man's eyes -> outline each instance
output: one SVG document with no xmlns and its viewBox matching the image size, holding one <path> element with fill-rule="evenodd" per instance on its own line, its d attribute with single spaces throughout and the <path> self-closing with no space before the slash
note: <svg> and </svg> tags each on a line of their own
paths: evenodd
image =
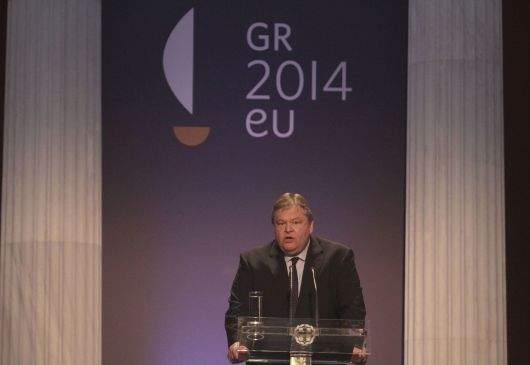
<svg viewBox="0 0 530 365">
<path fill-rule="evenodd" d="M 290 221 L 289 224 L 294 225 L 299 225 L 303 223 L 301 220 L 293 220 L 295 221 Z M 288 223 L 283 221 L 280 221 L 276 222 L 276 225 L 279 226 L 283 226 L 287 224 Z"/>
</svg>

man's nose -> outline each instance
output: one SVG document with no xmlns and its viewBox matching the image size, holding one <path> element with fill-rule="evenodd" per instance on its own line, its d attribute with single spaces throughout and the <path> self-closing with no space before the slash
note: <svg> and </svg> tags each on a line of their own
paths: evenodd
<svg viewBox="0 0 530 365">
<path fill-rule="evenodd" d="M 285 225 L 285 231 L 288 232 L 292 232 L 294 229 L 292 223 L 287 222 Z"/>
</svg>

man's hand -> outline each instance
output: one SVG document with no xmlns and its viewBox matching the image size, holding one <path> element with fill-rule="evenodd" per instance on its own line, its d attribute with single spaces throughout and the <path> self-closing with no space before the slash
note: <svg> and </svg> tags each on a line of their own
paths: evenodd
<svg viewBox="0 0 530 365">
<path fill-rule="evenodd" d="M 366 349 L 364 347 L 362 348 L 354 347 L 354 348 L 352 352 L 352 362 L 356 364 L 361 364 L 361 365 L 366 363 L 368 356 Z"/>
<path fill-rule="evenodd" d="M 228 359 L 231 363 L 239 363 L 248 360 L 250 356 L 249 350 L 245 346 L 241 346 L 239 342 L 235 342 L 229 347 L 227 355 Z"/>
</svg>

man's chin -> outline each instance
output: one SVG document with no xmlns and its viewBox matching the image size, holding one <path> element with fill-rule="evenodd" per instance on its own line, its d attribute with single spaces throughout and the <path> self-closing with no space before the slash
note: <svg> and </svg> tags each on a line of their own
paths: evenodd
<svg viewBox="0 0 530 365">
<path fill-rule="evenodd" d="M 301 252 L 298 247 L 292 244 L 291 244 L 286 243 L 282 244 L 281 248 L 285 255 L 295 255 Z"/>
</svg>

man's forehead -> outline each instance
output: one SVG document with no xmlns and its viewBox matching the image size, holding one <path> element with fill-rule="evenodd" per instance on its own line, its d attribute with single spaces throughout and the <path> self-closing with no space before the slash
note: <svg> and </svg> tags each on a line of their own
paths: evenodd
<svg viewBox="0 0 530 365">
<path fill-rule="evenodd" d="M 290 219 L 301 218 L 305 217 L 304 210 L 298 206 L 296 205 L 292 205 L 279 210 L 276 212 L 275 217 L 277 219 L 288 220 Z"/>
</svg>

